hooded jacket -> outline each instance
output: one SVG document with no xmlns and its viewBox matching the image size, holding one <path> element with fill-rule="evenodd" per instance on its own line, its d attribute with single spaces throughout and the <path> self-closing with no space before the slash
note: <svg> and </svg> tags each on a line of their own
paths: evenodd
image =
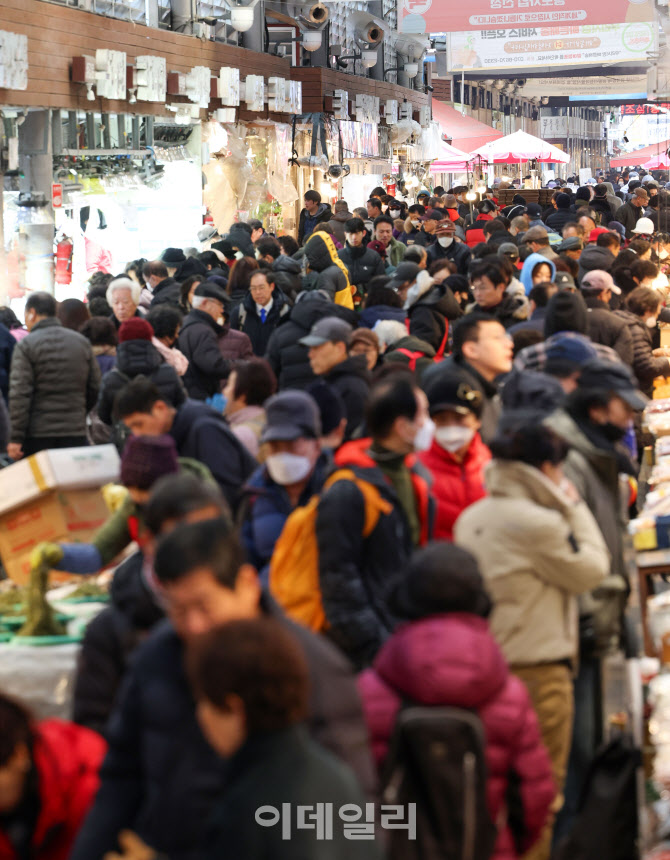
<svg viewBox="0 0 670 860">
<path fill-rule="evenodd" d="M 485 471 L 485 484 L 488 496 L 466 509 L 456 522 L 454 533 L 456 543 L 473 553 L 478 561 L 493 603 L 491 630 L 511 666 L 575 661 L 578 651 L 578 616 L 576 596 L 598 586 L 609 572 L 609 555 L 596 521 L 583 500 L 574 505 L 540 470 L 521 462 L 493 460 Z"/>
<path fill-rule="evenodd" d="M 604 184 L 607 189 L 607 193 L 606 198 L 610 205 L 615 218 L 619 208 L 623 205 L 623 201 L 618 197 L 616 195 L 612 183 L 608 182 L 604 182 Z"/>
<path fill-rule="evenodd" d="M 317 321 L 325 316 L 335 316 L 344 320 L 354 328 L 357 326 L 357 314 L 353 311 L 333 303 L 317 292 L 305 296 L 294 306 L 285 320 L 272 334 L 269 341 L 266 356 L 278 380 L 278 386 L 280 390 L 287 388 L 305 388 L 316 378 L 311 369 L 308 357 L 308 348 L 298 342 L 306 336 Z"/>
<path fill-rule="evenodd" d="M 371 440 L 367 438 L 347 443 L 336 452 L 335 461 L 337 468 L 351 468 L 357 477 L 374 485 L 392 507 L 389 513 L 381 513 L 376 526 L 368 537 L 364 539 L 365 509 L 363 497 L 357 485 L 351 480 L 338 480 L 322 494 L 319 502 L 316 525 L 319 565 L 319 580 L 325 614 L 329 624 L 329 635 L 358 667 L 369 665 L 396 623 L 388 607 L 387 592 L 393 576 L 402 570 L 413 549 L 409 523 L 394 488 L 369 453 Z M 410 471 L 417 512 L 421 526 L 421 544 L 427 542 L 433 533 L 434 502 L 429 494 L 427 474 L 414 456 L 408 456 L 404 462 Z"/>
<path fill-rule="evenodd" d="M 549 758 L 541 739 L 537 718 L 525 685 L 511 673 L 485 619 L 466 613 L 438 614 L 403 624 L 382 647 L 372 666 L 360 676 L 359 686 L 375 759 L 380 767 L 386 757 L 396 718 L 402 704 L 408 702 L 429 707 L 454 707 L 474 711 L 482 721 L 486 740 L 487 796 L 490 815 L 498 827 L 498 836 L 492 860 L 514 860 L 534 843 L 539 836 L 555 794 Z M 513 837 L 510 821 L 513 817 L 517 839 Z"/>
<path fill-rule="evenodd" d="M 420 461 L 431 474 L 433 481 L 433 492 L 437 505 L 435 532 L 435 539 L 452 541 L 454 524 L 464 509 L 485 496 L 484 477 L 484 468 L 491 458 L 491 454 L 478 432 L 473 437 L 462 462 L 458 462 L 451 453 L 443 448 L 434 440 L 430 449 L 419 454 Z"/>
<path fill-rule="evenodd" d="M 110 590 L 110 605 L 92 619 L 87 625 L 78 662 L 74 691 L 73 720 L 103 735 L 118 691 L 130 661 L 131 656 L 155 624 L 164 618 L 164 612 L 158 605 L 144 578 L 142 568 L 144 561 L 143 552 L 137 551 L 116 568 Z"/>
<path fill-rule="evenodd" d="M 114 422 L 113 408 L 116 395 L 126 384 L 139 375 L 145 376 L 154 383 L 167 403 L 175 407 L 179 406 L 186 400 L 186 392 L 180 378 L 173 367 L 164 362 L 160 354 L 150 341 L 138 339 L 121 342 L 117 347 L 116 366 L 103 376 L 97 407 L 99 417 L 105 424 L 110 425 Z"/>
<path fill-rule="evenodd" d="M 310 216 L 305 207 L 301 210 L 299 218 L 298 235 L 298 242 L 301 246 L 319 223 L 328 222 L 333 216 L 330 205 L 322 202 L 319 206 L 315 215 Z"/>
<path fill-rule="evenodd" d="M 640 317 L 627 310 L 618 310 L 614 313 L 626 322 L 630 330 L 633 343 L 633 356 L 632 369 L 637 379 L 640 389 L 651 399 L 653 392 L 653 381 L 657 376 L 670 376 L 670 360 L 664 356 L 654 356 L 653 352 L 651 331 Z"/>
<path fill-rule="evenodd" d="M 226 765 L 205 740 L 196 719 L 196 707 L 186 675 L 184 645 L 167 620 L 157 626 L 135 656 L 118 697 L 109 726 L 109 751 L 101 769 L 101 785 L 92 810 L 77 838 L 70 860 L 93 860 L 114 849 L 120 829 L 130 828 L 159 852 L 166 852 L 172 860 L 195 860 L 202 857 L 203 826 L 225 784 Z M 366 793 L 373 790 L 372 764 L 358 695 L 350 666 L 340 653 L 322 637 L 286 619 L 268 595 L 262 593 L 260 607 L 263 614 L 275 617 L 297 638 L 307 661 L 311 683 L 307 727 L 312 737 L 352 767 Z"/>
<path fill-rule="evenodd" d="M 190 362 L 183 379 L 190 398 L 204 400 L 221 390 L 221 383 L 230 374 L 231 364 L 221 353 L 218 341 L 227 331 L 208 314 L 201 310 L 194 309 L 185 318 L 179 333 L 178 344 L 180 350 Z"/>
<path fill-rule="evenodd" d="M 272 268 L 275 278 L 275 286 L 279 288 L 289 300 L 293 303 L 302 286 L 301 267 L 300 262 L 292 257 L 282 254 L 273 263 Z"/>
<path fill-rule="evenodd" d="M 226 238 L 229 241 L 233 248 L 239 251 L 245 256 L 254 257 L 254 247 L 251 238 L 251 230 L 239 223 L 235 223 L 231 226 Z"/>
<path fill-rule="evenodd" d="M 35 781 L 34 790 L 38 797 L 38 809 L 31 836 L 29 854 L 18 855 L 6 833 L 4 825 L 0 825 L 0 860 L 19 860 L 28 856 L 33 860 L 68 860 L 76 836 L 95 797 L 99 785 L 98 772 L 105 754 L 106 744 L 98 734 L 75 724 L 55 719 L 48 719 L 35 726 L 32 754 L 34 765 L 32 775 Z"/>
<path fill-rule="evenodd" d="M 595 244 L 589 244 L 584 249 L 579 259 L 579 264 L 578 279 L 580 282 L 588 272 L 596 270 L 602 270 L 608 272 L 611 270 L 616 258 L 608 248 L 602 247 Z"/>
<path fill-rule="evenodd" d="M 231 329 L 239 330 L 249 337 L 254 354 L 261 357 L 265 355 L 270 337 L 275 328 L 290 313 L 290 307 L 285 296 L 276 284 L 272 294 L 272 305 L 264 323 L 261 321 L 253 295 L 248 291 L 241 304 L 234 308 L 231 314 L 230 325 Z"/>
<path fill-rule="evenodd" d="M 360 295 L 364 295 L 367 291 L 367 285 L 371 278 L 380 275 L 384 275 L 386 270 L 383 260 L 377 252 L 362 245 L 358 247 L 353 247 L 348 244 L 338 252 L 340 258 L 347 268 L 350 283 L 357 287 Z"/>
<path fill-rule="evenodd" d="M 323 378 L 330 386 L 340 394 L 345 407 L 345 412 L 347 419 L 345 438 L 350 439 L 356 431 L 362 428 L 371 379 L 367 368 L 366 357 L 362 355 L 352 355 L 331 369 Z"/>
<path fill-rule="evenodd" d="M 334 303 L 353 310 L 353 298 L 347 268 L 340 258 L 331 237 L 323 233 L 317 233 L 306 240 L 305 247 L 305 253 L 311 270 L 318 274 L 309 289 L 322 290 L 328 293 Z"/>
<path fill-rule="evenodd" d="M 327 223 L 331 228 L 336 239 L 344 246 L 345 242 L 345 231 L 344 224 L 355 217 L 351 212 L 347 211 L 345 212 L 333 213 L 331 219 Z"/>
<path fill-rule="evenodd" d="M 552 260 L 547 259 L 545 256 L 538 253 L 532 253 L 526 259 L 519 275 L 519 279 L 524 286 L 526 295 L 528 295 L 533 287 L 532 276 L 534 268 L 541 263 L 549 265 L 551 272 L 551 276 L 550 281 L 554 279 L 556 271 L 556 267 Z"/>
<path fill-rule="evenodd" d="M 410 334 L 430 344 L 437 354 L 443 355 L 447 352 L 446 345 L 446 339 L 449 329 L 449 321 L 457 320 L 462 314 L 460 306 L 449 287 L 444 284 L 437 284 L 432 286 L 415 302 L 407 310 Z"/>
</svg>

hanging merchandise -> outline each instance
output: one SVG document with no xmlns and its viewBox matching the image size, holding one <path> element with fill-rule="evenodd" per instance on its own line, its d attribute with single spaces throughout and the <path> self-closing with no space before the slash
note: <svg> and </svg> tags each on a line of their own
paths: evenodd
<svg viewBox="0 0 670 860">
<path fill-rule="evenodd" d="M 73 241 L 63 235 L 56 245 L 55 280 L 58 285 L 69 285 L 72 281 L 72 274 L 73 252 L 74 246 Z"/>
</svg>

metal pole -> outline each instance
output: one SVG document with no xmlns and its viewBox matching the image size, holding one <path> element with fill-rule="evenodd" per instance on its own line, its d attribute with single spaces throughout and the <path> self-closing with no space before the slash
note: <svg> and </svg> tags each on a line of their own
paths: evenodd
<svg viewBox="0 0 670 860">
<path fill-rule="evenodd" d="M 464 70 L 463 68 L 461 78 L 461 91 L 460 95 L 461 99 L 461 113 L 464 117 L 465 113 L 464 96 Z"/>
</svg>

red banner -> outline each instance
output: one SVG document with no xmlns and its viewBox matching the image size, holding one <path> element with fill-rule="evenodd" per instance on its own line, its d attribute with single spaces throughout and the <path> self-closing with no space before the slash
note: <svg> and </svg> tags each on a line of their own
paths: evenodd
<svg viewBox="0 0 670 860">
<path fill-rule="evenodd" d="M 557 26 L 568 24 L 591 25 L 648 21 L 653 20 L 653 0 L 558 0 L 472 0 L 464 5 L 450 0 L 401 0 L 401 31 L 407 33 L 430 33 L 501 29 L 540 25 Z"/>
</svg>

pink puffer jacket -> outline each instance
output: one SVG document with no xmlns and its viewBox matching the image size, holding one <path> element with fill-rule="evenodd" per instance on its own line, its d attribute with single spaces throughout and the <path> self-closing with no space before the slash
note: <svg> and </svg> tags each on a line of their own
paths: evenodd
<svg viewBox="0 0 670 860">
<path fill-rule="evenodd" d="M 376 762 L 381 765 L 385 757 L 399 707 L 404 699 L 425 705 L 460 707 L 476 711 L 482 721 L 486 736 L 486 754 L 488 769 L 488 797 L 491 816 L 498 825 L 499 834 L 494 855 L 495 860 L 512 860 L 518 856 L 507 820 L 507 793 L 510 788 L 509 774 L 516 773 L 515 792 L 523 810 L 523 851 L 531 846 L 539 836 L 555 794 L 549 758 L 540 736 L 537 718 L 524 684 L 510 673 L 500 650 L 490 633 L 487 621 L 473 614 L 453 613 L 432 616 L 401 626 L 383 646 L 372 667 L 359 676 L 359 686 Z"/>
</svg>

